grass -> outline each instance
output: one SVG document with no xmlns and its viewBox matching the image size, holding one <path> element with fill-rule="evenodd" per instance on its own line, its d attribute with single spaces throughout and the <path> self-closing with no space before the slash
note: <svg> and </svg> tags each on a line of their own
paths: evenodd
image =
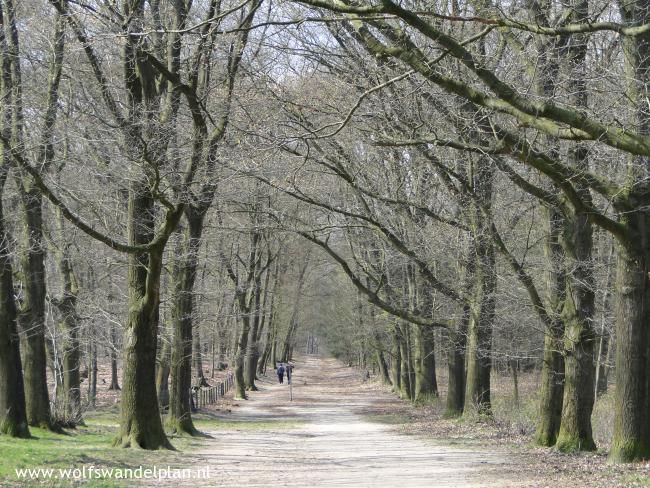
<svg viewBox="0 0 650 488">
<path fill-rule="evenodd" d="M 280 430 L 296 428 L 305 423 L 305 421 L 297 419 L 283 420 L 279 419 L 261 420 L 225 420 L 206 417 L 199 415 L 192 418 L 197 429 L 202 430 L 268 430 Z"/>
<path fill-rule="evenodd" d="M 170 441 L 177 451 L 151 451 L 139 450 L 135 456 L 132 449 L 113 448 L 111 444 L 118 430 L 119 410 L 116 405 L 99 410 L 86 412 L 85 425 L 60 435 L 38 428 L 31 428 L 32 439 L 17 439 L 0 435 L 0 486 L 45 486 L 59 488 L 82 486 L 89 488 L 114 488 L 132 486 L 133 480 L 104 479 L 76 480 L 47 480 L 42 476 L 37 480 L 18 479 L 16 469 L 53 469 L 55 477 L 62 470 L 90 467 L 122 470 L 128 468 L 137 469 L 140 465 L 145 469 L 154 467 L 165 468 L 169 466 L 175 468 L 188 465 L 187 453 L 204 445 L 207 437 L 197 437 L 170 435 Z M 254 430 L 269 431 L 299 427 L 304 421 L 297 419 L 268 419 L 242 421 L 221 419 L 206 411 L 193 416 L 195 425 L 199 431 Z"/>
<path fill-rule="evenodd" d="M 368 421 L 376 423 L 391 425 L 399 425 L 409 423 L 410 419 L 408 415 L 395 413 L 389 413 L 387 414 L 369 414 L 364 416 Z"/>
<path fill-rule="evenodd" d="M 82 427 L 66 435 L 57 434 L 38 428 L 31 428 L 32 439 L 16 439 L 5 436 L 0 436 L 0 484 L 18 484 L 16 469 L 35 468 L 54 468 L 58 474 L 58 469 L 66 469 L 93 465 L 116 466 L 127 467 L 126 459 L 120 459 L 119 451 L 109 448 L 115 431 L 104 427 L 90 426 Z M 83 486 L 97 488 L 125 486 L 113 480 L 91 480 Z M 73 481 L 53 481 L 47 485 L 64 487 L 76 485 Z M 20 481 L 21 486 L 41 484 L 46 480 Z"/>
<path fill-rule="evenodd" d="M 44 486 L 62 488 L 81 486 L 92 488 L 112 488 L 132 486 L 133 480 L 105 479 L 73 480 L 46 480 L 43 476 L 38 480 L 18 480 L 16 469 L 53 469 L 55 476 L 60 474 L 59 470 L 89 467 L 123 470 L 127 468 L 136 469 L 141 466 L 145 469 L 170 467 L 174 469 L 186 465 L 184 452 L 201 446 L 205 439 L 188 437 L 170 436 L 170 440 L 177 451 L 151 451 L 139 450 L 136 456 L 131 449 L 113 448 L 111 444 L 117 432 L 118 426 L 118 416 L 117 409 L 112 408 L 104 410 L 89 412 L 85 419 L 86 425 L 62 434 L 57 434 L 38 428 L 30 428 L 32 439 L 17 439 L 6 436 L 0 436 L 0 486 Z M 205 427 L 199 422 L 200 429 Z"/>
<path fill-rule="evenodd" d="M 641 486 L 646 487 L 650 486 L 650 476 L 635 473 L 624 476 L 622 480 L 623 482 L 632 486 Z"/>
</svg>

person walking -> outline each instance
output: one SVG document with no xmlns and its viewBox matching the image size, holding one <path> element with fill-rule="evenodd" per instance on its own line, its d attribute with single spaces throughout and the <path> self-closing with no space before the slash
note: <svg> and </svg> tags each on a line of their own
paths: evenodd
<svg viewBox="0 0 650 488">
<path fill-rule="evenodd" d="M 288 363 L 285 368 L 286 370 L 287 380 L 289 384 L 291 384 L 291 380 L 293 368 L 294 368 L 293 364 L 289 363 Z"/>
<path fill-rule="evenodd" d="M 281 362 L 279 366 L 277 369 L 277 374 L 280 385 L 281 384 L 284 382 L 285 367 L 284 366 Z"/>
</svg>

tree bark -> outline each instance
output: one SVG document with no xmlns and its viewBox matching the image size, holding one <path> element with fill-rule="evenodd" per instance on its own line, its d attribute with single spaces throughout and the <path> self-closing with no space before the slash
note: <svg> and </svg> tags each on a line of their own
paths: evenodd
<svg viewBox="0 0 650 488">
<path fill-rule="evenodd" d="M 155 373 L 159 303 L 160 276 L 162 267 L 163 250 L 155 248 L 152 251 L 129 255 L 128 277 L 129 309 L 123 340 L 124 350 L 120 430 L 113 445 L 125 447 L 140 447 L 145 449 L 172 448 L 163 429 L 158 406 L 155 379 Z M 128 210 L 129 244 L 149 244 L 154 238 L 155 219 L 154 214 L 154 200 L 150 194 L 146 184 L 135 181 L 130 190 Z"/>
<path fill-rule="evenodd" d="M 595 335 L 593 326 L 595 302 L 595 283 L 592 264 L 593 232 L 588 213 L 573 211 L 565 220 L 562 242 L 566 254 L 568 268 L 572 271 L 567 276 L 567 288 L 562 315 L 565 323 L 564 353 L 565 361 L 565 382 L 561 426 L 555 446 L 562 451 L 596 450 L 596 446 L 593 439 L 591 421 L 594 399 L 594 351 Z M 586 109 L 588 105 L 586 81 L 587 46 L 588 40 L 583 34 L 571 37 L 571 47 L 569 56 L 571 80 L 569 97 L 574 106 Z M 569 151 L 568 160 L 574 168 L 589 171 L 589 149 L 583 142 L 576 142 Z M 573 8 L 579 22 L 589 20 L 588 4 L 586 0 L 575 0 Z M 593 206 L 589 188 L 577 182 L 573 185 L 589 209 Z"/>
<path fill-rule="evenodd" d="M 549 312 L 551 325 L 545 329 L 541 379 L 539 418 L 535 436 L 535 442 L 540 445 L 549 447 L 555 445 L 560 428 L 564 390 L 564 357 L 562 352 L 564 332 L 564 324 L 561 314 L 561 307 L 564 302 L 566 290 L 566 278 L 564 268 L 564 251 L 559 241 L 559 235 L 564 224 L 564 220 L 558 209 L 542 207 L 546 229 L 544 252 L 546 260 L 545 281 L 546 308 Z"/>
<path fill-rule="evenodd" d="M 413 397 L 414 380 L 413 376 L 413 365 L 411 360 L 409 336 L 407 332 L 409 325 L 401 324 L 399 327 L 399 345 L 401 362 L 400 371 L 401 375 L 400 382 L 400 394 L 402 398 L 411 400 Z"/>
<path fill-rule="evenodd" d="M 262 286 L 261 277 L 259 273 L 253 282 L 254 290 L 253 289 L 254 301 L 252 315 L 253 315 L 245 367 L 245 381 L 247 390 L 256 391 L 255 379 L 257 363 L 259 359 L 258 331 L 260 326 L 261 316 L 262 311 L 261 308 Z"/>
<path fill-rule="evenodd" d="M 111 327 L 111 341 L 110 350 L 111 372 L 111 379 L 110 384 L 108 390 L 120 390 L 118 379 L 118 364 L 117 341 L 117 330 L 113 324 Z"/>
<path fill-rule="evenodd" d="M 398 324 L 395 324 L 393 330 L 392 336 L 391 359 L 391 368 L 393 391 L 396 393 L 400 393 L 401 389 L 401 366 L 402 362 L 401 357 L 400 340 L 399 335 Z"/>
<path fill-rule="evenodd" d="M 448 392 L 444 417 L 457 417 L 463 414 L 465 402 L 466 380 L 466 356 L 467 334 L 471 313 L 470 307 L 467 302 L 462 305 L 460 316 L 457 320 L 454 328 L 449 330 L 448 369 Z M 475 258 L 475 243 L 471 240 L 466 249 L 460 266 L 462 270 L 461 289 L 466 296 L 471 296 L 474 290 Z"/>
<path fill-rule="evenodd" d="M 198 434 L 191 417 L 190 395 L 191 381 L 191 364 L 193 337 L 194 287 L 198 266 L 198 258 L 205 214 L 206 213 L 190 207 L 186 212 L 187 224 L 181 252 L 177 254 L 178 262 L 174 269 L 174 295 L 173 316 L 174 332 L 171 367 L 172 385 L 170 399 L 170 409 L 167 424 L 173 432 L 181 432 L 193 435 Z"/>
<path fill-rule="evenodd" d="M 476 164 L 470 161 L 469 179 L 472 183 L 478 202 L 471 202 L 469 211 L 472 238 L 475 243 L 475 284 L 470 311 L 471 315 L 468 328 L 466 393 L 463 414 L 492 415 L 490 392 L 491 356 L 492 333 L 495 315 L 496 271 L 495 249 L 488 235 L 487 222 L 478 206 L 480 205 L 487 209 L 491 209 L 494 172 L 494 164 L 487 160 L 482 159 Z"/>
<path fill-rule="evenodd" d="M 2 161 L 0 168 L 0 433 L 16 437 L 28 438 L 30 435 L 27 418 L 23 374 L 19 346 L 19 337 L 17 329 L 17 313 L 14 295 L 12 261 L 5 225 L 2 196 L 7 175 L 8 159 L 6 148 L 2 147 Z M 3 78 L 3 101 L 8 88 L 7 80 Z M 3 73 L 8 63 L 7 57 L 3 55 Z M 3 103 L 0 111 L 5 111 L 7 105 Z M 2 9 L 0 5 L 0 20 L 2 20 Z"/>
<path fill-rule="evenodd" d="M 194 365 L 195 375 L 198 379 L 200 384 L 204 384 L 205 381 L 203 367 L 201 345 L 201 339 L 199 330 L 198 329 L 194 331 L 192 339 L 192 356 Z"/>
<path fill-rule="evenodd" d="M 417 325 L 415 331 L 415 352 L 414 356 L 415 378 L 415 401 L 424 401 L 438 396 L 435 364 L 434 347 L 434 338 L 432 329 L 421 325 Z"/>
<path fill-rule="evenodd" d="M 596 354 L 596 375 L 594 383 L 596 398 L 606 392 L 608 388 L 609 365 L 611 349 L 610 344 L 610 332 L 607 327 L 607 317 L 610 310 L 610 306 L 612 282 L 612 259 L 613 247 L 610 247 L 607 258 L 605 262 L 607 270 L 606 277 L 603 289 L 603 299 L 601 315 L 600 337 L 598 347 Z"/>
<path fill-rule="evenodd" d="M 615 421 L 610 458 L 618 463 L 650 458 L 650 422 L 647 413 L 650 409 L 649 387 L 650 351 L 647 325 L 650 321 L 650 253 L 647 246 L 638 245 L 645 242 L 650 232 L 650 214 L 647 210 L 627 214 L 623 219 L 627 225 L 630 236 L 628 245 L 617 245 L 617 272 L 615 305 L 617 342 L 615 372 L 616 370 Z M 645 206 L 650 205 L 650 201 L 646 201 Z"/>
<path fill-rule="evenodd" d="M 23 229 L 21 266 L 25 293 L 19 317 L 23 334 L 23 349 L 25 376 L 25 388 L 28 423 L 33 426 L 49 429 L 55 428 L 51 415 L 46 372 L 47 367 L 45 341 L 45 280 L 44 253 L 42 229 L 42 197 L 36 189 L 21 185 L 21 199 L 23 211 Z"/>
<path fill-rule="evenodd" d="M 64 421 L 66 425 L 73 426 L 83 422 L 81 410 L 80 359 L 80 344 L 79 337 L 80 321 L 77 311 L 78 284 L 71 265 L 67 242 L 62 242 L 58 253 L 58 264 L 62 281 L 63 296 L 55 302 L 60 315 L 61 327 L 65 334 L 63 349 L 63 379 Z M 57 211 L 60 239 L 65 240 L 65 229 L 63 216 Z"/>
<path fill-rule="evenodd" d="M 571 243 L 565 247 L 572 271 L 567 278 L 567 291 L 562 315 L 565 323 L 564 353 L 565 361 L 565 381 L 561 423 L 555 447 L 562 451 L 595 450 L 591 425 L 591 416 L 594 400 L 594 366 L 593 362 L 595 337 L 593 329 L 594 298 L 594 283 L 591 259 L 592 239 L 592 229 L 586 215 L 577 215 L 572 223 Z"/>
<path fill-rule="evenodd" d="M 156 372 L 156 388 L 159 406 L 163 411 L 169 407 L 170 396 L 169 380 L 171 365 L 171 361 L 172 347 L 171 342 L 173 339 L 173 333 L 171 337 L 168 338 L 163 342 L 157 369 Z"/>
</svg>

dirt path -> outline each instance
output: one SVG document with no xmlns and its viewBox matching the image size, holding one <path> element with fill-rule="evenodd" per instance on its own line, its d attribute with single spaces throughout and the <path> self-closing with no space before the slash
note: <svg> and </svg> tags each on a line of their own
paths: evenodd
<svg viewBox="0 0 650 488">
<path fill-rule="evenodd" d="M 331 359 L 305 357 L 298 360 L 293 380 L 294 401 L 290 402 L 288 387 L 269 380 L 259 381 L 260 391 L 250 393 L 250 400 L 237 403 L 232 412 L 218 415 L 229 424 L 228 430 L 209 432 L 214 438 L 205 441 L 205 448 L 191 454 L 196 467 L 209 466 L 210 479 L 187 482 L 187 486 L 197 487 L 220 486 L 235 487 L 280 486 L 303 487 L 338 486 L 371 487 L 499 487 L 504 485 L 492 476 L 484 477 L 485 472 L 498 470 L 508 464 L 505 455 L 475 448 L 451 447 L 422 438 L 395 433 L 390 426 L 366 414 L 379 399 L 385 406 L 388 394 L 361 388 L 359 374 Z M 232 421 L 255 421 L 263 428 L 232 427 Z M 177 482 L 163 484 L 169 486 L 186 485 Z"/>
</svg>

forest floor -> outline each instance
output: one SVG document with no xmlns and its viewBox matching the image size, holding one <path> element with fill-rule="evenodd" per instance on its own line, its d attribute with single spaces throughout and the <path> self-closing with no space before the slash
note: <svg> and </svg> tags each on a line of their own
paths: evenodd
<svg viewBox="0 0 650 488">
<path fill-rule="evenodd" d="M 567 455 L 532 447 L 528 438 L 507 435 L 496 425 L 490 423 L 444 420 L 432 410 L 405 402 L 375 382 L 364 382 L 359 372 L 333 359 L 302 357 L 297 362 L 292 385 L 293 398 L 290 402 L 288 385 L 265 379 L 258 383 L 260 390 L 251 393 L 248 401 L 236 401 L 229 408 L 205 413 L 217 422 L 218 430 L 206 429 L 212 438 L 193 454 L 192 470 L 209 468 L 210 480 L 193 479 L 192 487 L 223 486 L 231 487 L 280 486 L 304 487 L 335 486 L 376 487 L 560 487 L 569 486 L 616 487 L 650 486 L 647 465 L 636 465 L 620 467 L 608 465 L 603 454 Z M 178 486 L 178 481 L 169 481 L 165 486 Z"/>
<path fill-rule="evenodd" d="M 308 487 L 323 486 L 386 487 L 500 487 L 511 486 L 493 476 L 484 476 L 485 472 L 492 472 L 511 463 L 504 452 L 464 445 L 451 446 L 435 440 L 401 434 L 394 430 L 395 419 L 383 411 L 387 401 L 400 402 L 389 394 L 362 387 L 361 374 L 332 359 L 305 357 L 297 361 L 292 384 L 293 396 L 292 402 L 288 385 L 266 379 L 259 382 L 259 391 L 250 393 L 250 400 L 234 402 L 230 412 L 222 410 L 212 413 L 214 419 L 228 422 L 229 428 L 205 432 L 214 438 L 206 442 L 204 448 L 194 452 L 192 471 L 197 473 L 209 465 L 210 480 L 192 479 L 191 486 L 263 487 L 274 486 Z M 169 480 L 167 484 L 156 481 L 157 486 L 179 486 L 178 480 Z M 373 415 L 372 406 L 380 399 L 382 410 Z M 263 429 L 250 428 L 250 422 L 262 425 Z"/>
<path fill-rule="evenodd" d="M 100 408 L 85 413 L 86 425 L 62 435 L 33 428 L 33 439 L 13 439 L 0 435 L 0 486 L 23 487 L 28 486 L 110 488 L 140 485 L 182 488 L 282 486 L 309 487 L 333 486 L 406 488 L 415 487 L 579 487 L 610 488 L 650 486 L 650 464 L 608 465 L 605 450 L 586 454 L 569 455 L 531 445 L 531 427 L 534 423 L 535 384 L 525 380 L 519 401 L 513 403 L 507 378 L 494 377 L 495 416 L 492 421 L 442 418 L 443 403 L 436 400 L 417 406 L 401 399 L 376 380 L 365 381 L 361 373 L 331 358 L 298 357 L 291 391 L 272 376 L 258 380 L 259 391 L 250 392 L 248 400 L 238 401 L 228 397 L 194 415 L 195 424 L 205 437 L 170 436 L 176 451 L 145 451 L 110 447 L 117 430 L 119 405 L 109 397 Z M 99 469 L 167 469 L 173 478 L 119 479 L 115 476 L 64 479 L 58 471 L 92 467 Z M 607 397 L 597 405 L 595 415 L 597 430 L 606 432 L 610 416 L 606 415 Z M 54 468 L 54 477 L 36 476 L 20 478 L 17 468 Z M 444 395 L 445 377 L 441 371 L 441 389 Z"/>
</svg>

